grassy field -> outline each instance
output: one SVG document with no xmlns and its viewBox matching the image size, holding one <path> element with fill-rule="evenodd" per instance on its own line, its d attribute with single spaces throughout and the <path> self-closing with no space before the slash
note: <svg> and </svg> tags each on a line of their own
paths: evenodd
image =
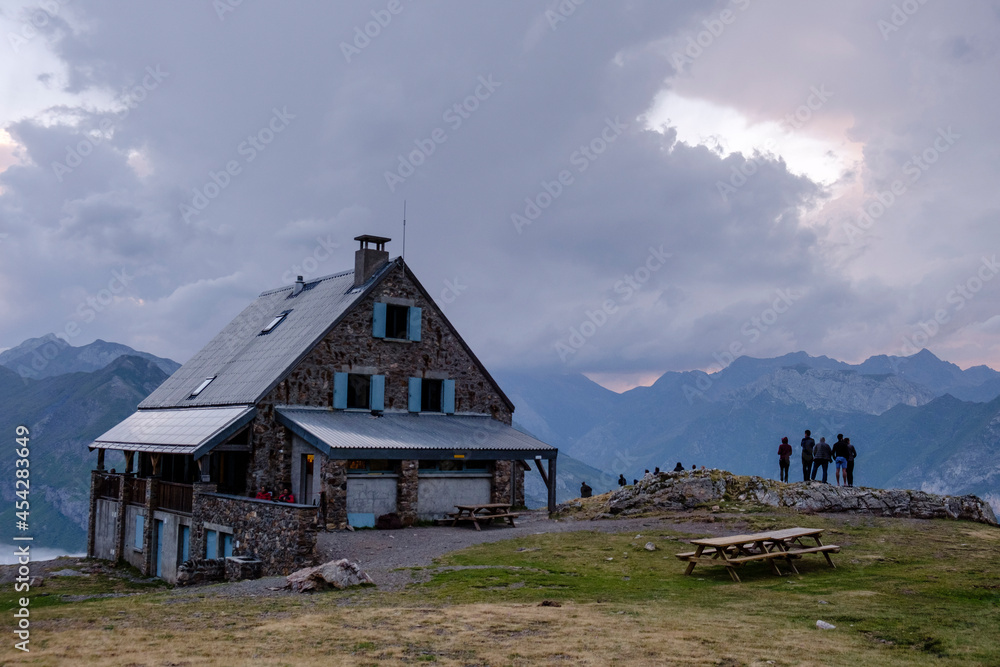
<svg viewBox="0 0 1000 667">
<path fill-rule="evenodd" d="M 3 665 L 367 665 L 429 663 L 448 665 L 999 665 L 1000 657 L 1000 529 L 972 523 L 750 513 L 726 520 L 725 533 L 801 524 L 826 528 L 825 542 L 843 546 L 833 570 L 819 554 L 802 558 L 799 576 L 775 577 L 765 564 L 750 563 L 741 570 L 742 584 L 732 583 L 724 568 L 699 566 L 689 578 L 673 553 L 690 549 L 682 540 L 691 534 L 660 530 L 638 535 L 588 532 L 545 534 L 473 547 L 444 557 L 436 566 L 416 573 L 427 581 L 395 594 L 369 589 L 298 596 L 235 598 L 216 595 L 217 586 L 179 592 L 114 578 L 56 577 L 33 593 L 31 653 L 12 650 L 13 638 L 0 651 Z M 78 601 L 81 594 L 133 592 L 130 596 Z M 15 597 L 7 586 L 2 600 L 9 610 Z M 817 630 L 819 618 L 837 626 L 835 630 Z"/>
</svg>

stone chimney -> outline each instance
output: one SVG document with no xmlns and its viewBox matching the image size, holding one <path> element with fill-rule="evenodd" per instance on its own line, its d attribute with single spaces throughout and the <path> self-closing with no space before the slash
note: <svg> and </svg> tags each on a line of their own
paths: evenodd
<svg viewBox="0 0 1000 667">
<path fill-rule="evenodd" d="M 368 235 L 362 235 L 354 238 L 360 242 L 360 247 L 356 252 L 355 259 L 354 282 L 355 287 L 363 285 L 380 269 L 388 263 L 389 253 L 385 249 L 385 245 L 391 238 Z M 369 247 L 369 244 L 375 244 L 374 248 Z"/>
</svg>

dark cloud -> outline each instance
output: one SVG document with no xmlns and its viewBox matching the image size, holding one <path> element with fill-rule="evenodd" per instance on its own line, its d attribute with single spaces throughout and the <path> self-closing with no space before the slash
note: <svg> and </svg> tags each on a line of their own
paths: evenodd
<svg viewBox="0 0 1000 667">
<path fill-rule="evenodd" d="M 996 14 L 981 9 L 961 15 L 928 4 L 886 40 L 876 22 L 893 11 L 890 2 L 801 7 L 760 1 L 749 4 L 683 73 L 671 56 L 732 2 L 694 8 L 685 3 L 580 4 L 570 16 L 559 15 L 560 4 L 403 3 L 386 19 L 389 2 L 335 8 L 240 5 L 218 17 L 210 2 L 183 8 L 97 2 L 75 7 L 36 39 L 64 70 L 39 72 L 36 111 L 4 124 L 22 151 L 20 160 L 0 175 L 0 209 L 3 346 L 77 322 L 76 345 L 100 336 L 184 361 L 258 293 L 302 272 L 321 276 L 353 265 L 354 235 L 367 232 L 392 236 L 391 250 L 400 253 L 403 200 L 408 201 L 406 258 L 464 335 L 490 366 L 548 366 L 607 373 L 708 367 L 736 342 L 758 357 L 800 349 L 854 360 L 871 353 L 896 353 L 901 341 L 979 262 L 978 254 L 997 247 L 994 140 Z M 855 141 L 864 152 L 841 182 L 826 188 L 791 172 L 781 158 L 728 154 L 678 141 L 675 130 L 649 131 L 641 118 L 664 89 L 740 110 L 750 122 L 781 121 L 823 83 L 835 93 L 805 129 L 833 144 Z M 961 135 L 860 238 L 849 238 L 845 227 L 949 126 Z M 980 347 L 977 360 L 960 333 L 989 319 L 999 303 L 992 284 L 978 292 L 929 347 L 956 351 L 956 361 L 992 362 L 994 350 Z M 133 278 L 112 304 L 85 322 L 77 309 L 124 268 Z M 615 308 L 578 350 L 560 356 L 557 347 L 610 300 Z M 68 173 L 52 167 L 89 142 L 93 146 Z M 723 198 L 718 187 L 741 168 L 754 173 Z M 511 216 L 527 216 L 534 201 L 539 214 L 519 231 Z M 62 87 L 59 102 L 48 102 L 55 81 Z"/>
</svg>

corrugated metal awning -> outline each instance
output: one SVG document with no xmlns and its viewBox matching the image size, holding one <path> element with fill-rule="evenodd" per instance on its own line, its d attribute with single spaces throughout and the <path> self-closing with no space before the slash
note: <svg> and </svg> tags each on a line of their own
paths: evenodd
<svg viewBox="0 0 1000 667">
<path fill-rule="evenodd" d="M 188 454 L 199 458 L 234 434 L 253 419 L 256 409 L 252 406 L 238 406 L 234 407 L 169 409 L 161 410 L 139 410 L 94 441 L 90 449 L 105 449 L 165 453 Z"/>
<path fill-rule="evenodd" d="M 377 417 L 365 412 L 287 407 L 277 407 L 276 412 L 279 421 L 307 442 L 334 458 L 378 458 L 431 459 L 461 457 L 472 459 L 492 459 L 496 460 L 541 458 L 548 459 L 555 458 L 558 450 L 532 437 L 487 416 L 395 413 L 385 413 Z"/>
</svg>

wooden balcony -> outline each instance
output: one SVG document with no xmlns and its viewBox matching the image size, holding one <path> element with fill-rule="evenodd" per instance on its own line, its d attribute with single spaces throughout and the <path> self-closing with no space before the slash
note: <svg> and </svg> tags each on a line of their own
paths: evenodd
<svg viewBox="0 0 1000 667">
<path fill-rule="evenodd" d="M 147 482 L 146 478 L 126 477 L 126 484 L 129 485 L 129 503 L 141 506 L 145 505 Z"/>
<path fill-rule="evenodd" d="M 157 509 L 190 515 L 192 513 L 193 497 L 193 489 L 192 485 L 169 482 L 159 482 L 157 497 L 154 508 Z"/>
<path fill-rule="evenodd" d="M 98 475 L 96 480 L 97 488 L 97 497 L 106 499 L 119 500 L 121 476 L 117 474 L 103 473 Z"/>
</svg>

